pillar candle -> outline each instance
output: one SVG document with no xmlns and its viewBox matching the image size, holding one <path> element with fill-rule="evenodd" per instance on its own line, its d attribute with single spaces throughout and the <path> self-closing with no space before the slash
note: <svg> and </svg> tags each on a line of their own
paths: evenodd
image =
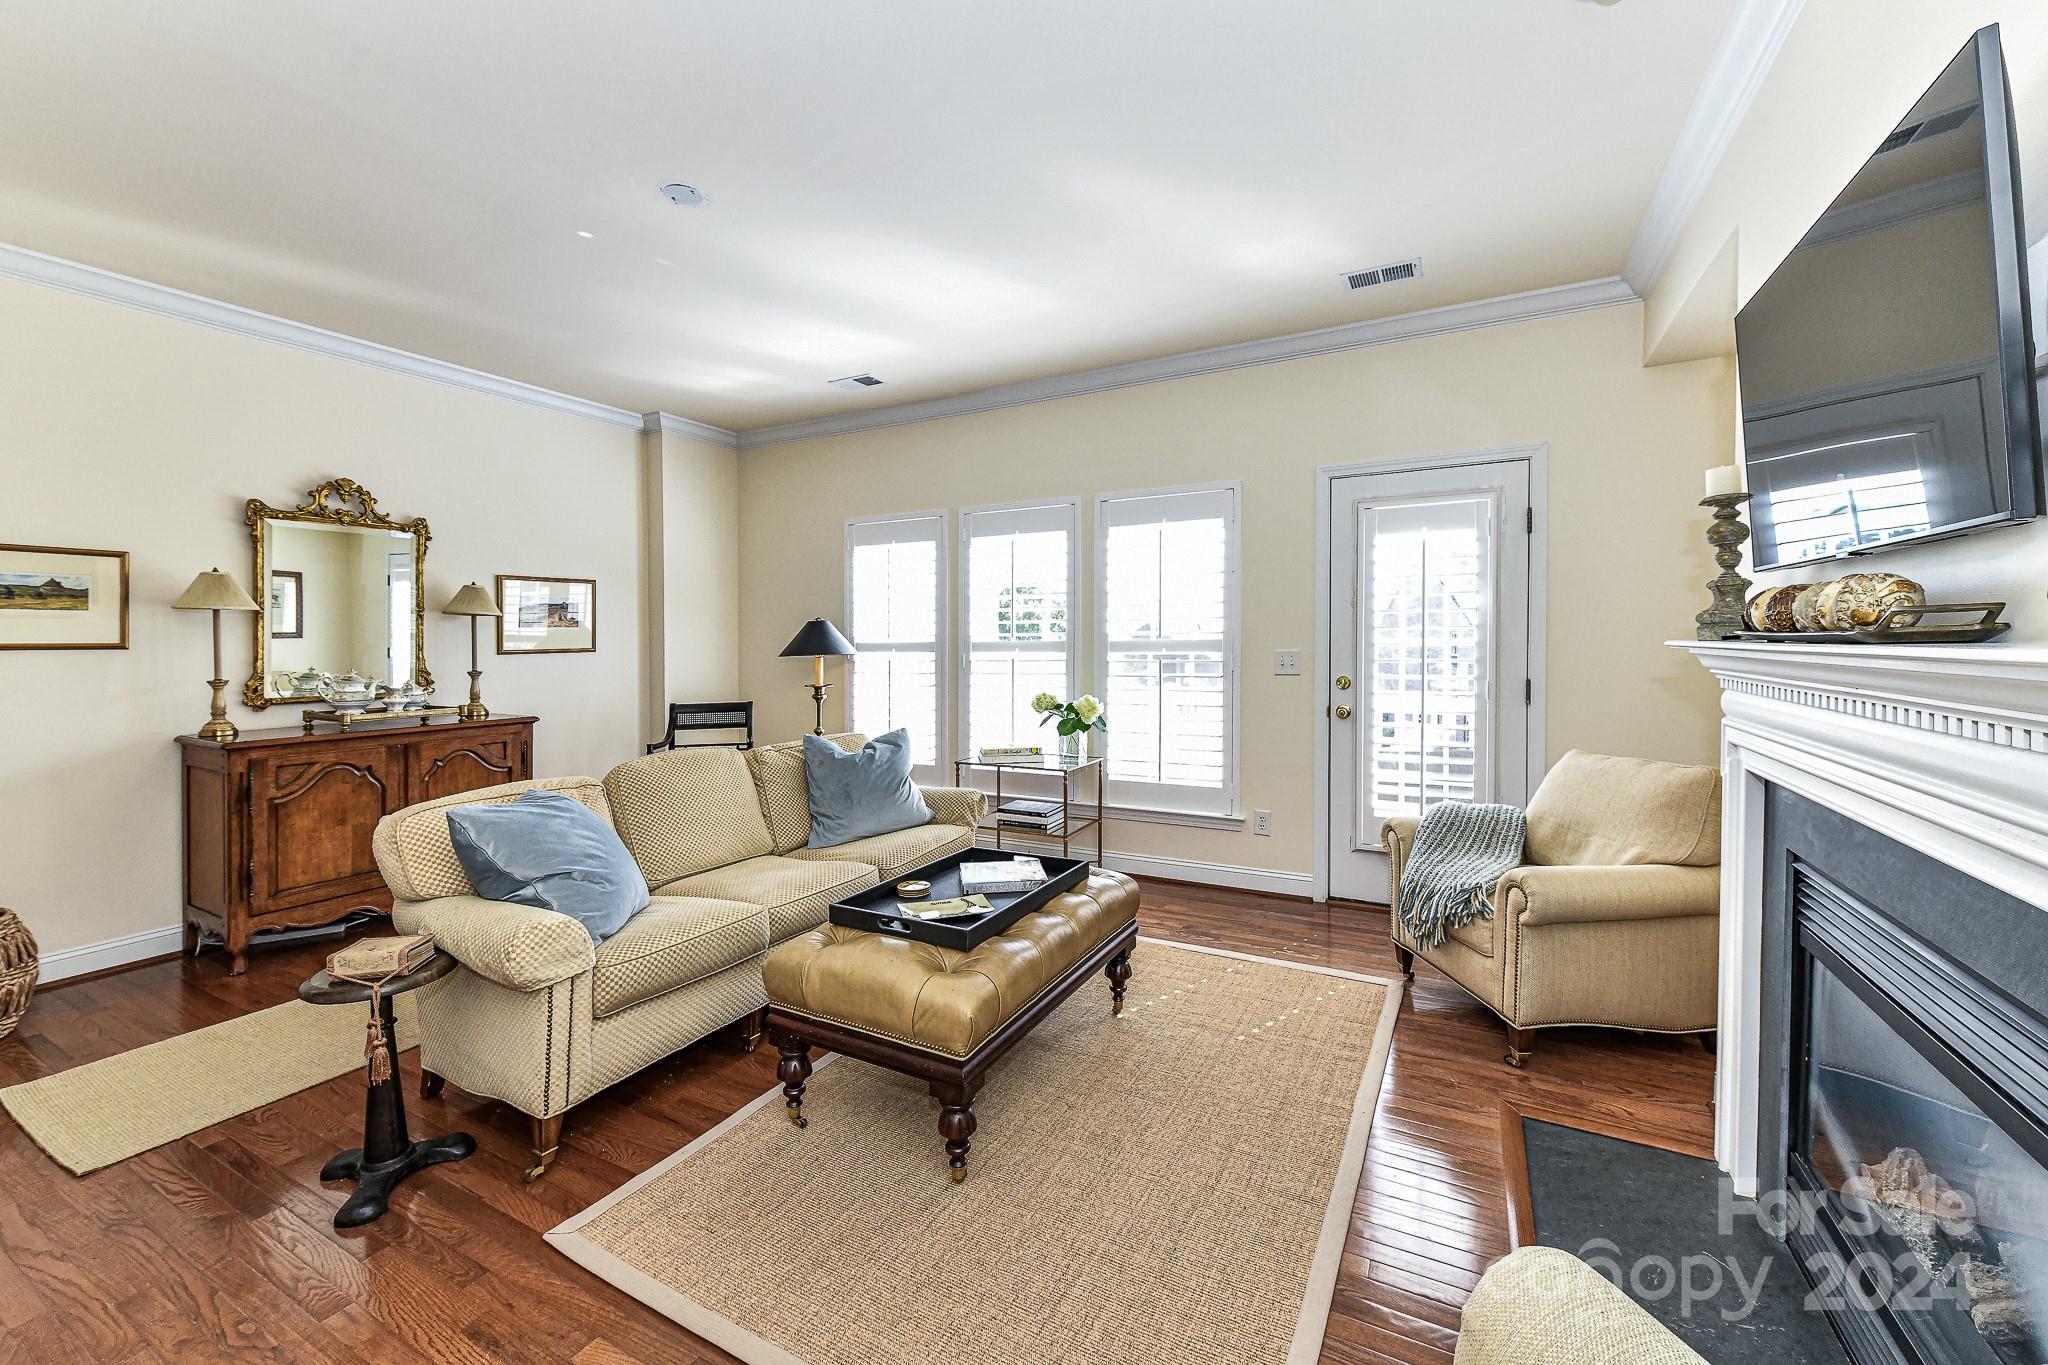
<svg viewBox="0 0 2048 1365">
<path fill-rule="evenodd" d="M 1705 476 L 1705 494 L 1709 497 L 1737 494 L 1743 492 L 1740 466 L 1728 465 L 1707 470 Z"/>
</svg>

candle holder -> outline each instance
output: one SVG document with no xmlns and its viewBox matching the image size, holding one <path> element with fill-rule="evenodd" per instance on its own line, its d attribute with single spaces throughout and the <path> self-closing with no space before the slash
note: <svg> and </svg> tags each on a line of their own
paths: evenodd
<svg viewBox="0 0 2048 1365">
<path fill-rule="evenodd" d="M 1711 605 L 1696 615 L 1698 640 L 1723 640 L 1736 631 L 1746 629 L 1745 610 L 1750 580 L 1735 572 L 1751 530 L 1740 518 L 1741 510 L 1752 494 L 1745 492 L 1705 497 L 1698 505 L 1712 509 L 1713 517 L 1706 534 L 1722 573 L 1706 584 L 1715 597 Z"/>
</svg>

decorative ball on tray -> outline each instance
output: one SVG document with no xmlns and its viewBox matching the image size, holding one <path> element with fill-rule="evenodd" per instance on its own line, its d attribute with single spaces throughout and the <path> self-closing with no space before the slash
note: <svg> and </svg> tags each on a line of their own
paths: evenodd
<svg viewBox="0 0 2048 1365">
<path fill-rule="evenodd" d="M 1924 588 L 1913 580 L 1891 573 L 1849 575 L 1836 581 L 1836 591 L 1827 610 L 1826 628 L 1843 631 L 1876 624 L 1892 609 L 1924 606 L 1927 600 Z M 1901 624 L 1911 624 L 1918 618 L 1895 618 Z"/>
<path fill-rule="evenodd" d="M 1800 629 L 1794 614 L 1795 601 L 1801 594 L 1819 585 L 1802 583 L 1766 588 L 1752 596 L 1747 605 L 1746 615 L 1750 625 L 1755 629 L 1763 631 L 1786 632 Z"/>
</svg>

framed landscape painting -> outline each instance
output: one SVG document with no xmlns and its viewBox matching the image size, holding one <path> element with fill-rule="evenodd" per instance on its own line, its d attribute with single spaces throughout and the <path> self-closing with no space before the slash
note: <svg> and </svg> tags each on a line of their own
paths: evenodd
<svg viewBox="0 0 2048 1365">
<path fill-rule="evenodd" d="M 128 647 L 128 557 L 127 552 L 0 544 L 0 649 L 124 649 Z"/>
<path fill-rule="evenodd" d="M 499 575 L 496 579 L 498 607 L 498 653 L 503 654 L 589 652 L 595 650 L 595 580 Z"/>
</svg>

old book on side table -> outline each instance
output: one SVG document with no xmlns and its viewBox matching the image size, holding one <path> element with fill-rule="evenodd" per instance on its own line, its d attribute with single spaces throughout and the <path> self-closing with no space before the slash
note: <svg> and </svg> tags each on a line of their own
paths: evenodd
<svg viewBox="0 0 2048 1365">
<path fill-rule="evenodd" d="M 531 777 L 534 717 L 509 716 L 471 722 L 449 719 L 308 735 L 301 726 L 245 732 L 225 743 L 180 735 L 183 766 L 185 944 L 196 953 L 203 932 L 219 935 L 229 953 L 232 974 L 243 972 L 250 939 L 262 929 L 329 925 L 361 909 L 388 914 L 392 899 L 371 855 L 371 835 L 380 817 L 418 802 Z"/>
<path fill-rule="evenodd" d="M 325 968 L 302 984 L 298 996 L 309 1003 L 327 1005 L 375 1003 L 376 1019 L 368 1081 L 363 1146 L 340 1153 L 328 1161 L 320 1173 L 323 1181 L 356 1180 L 356 1190 L 333 1216 L 336 1229 L 360 1226 L 384 1215 L 391 1192 L 410 1175 L 429 1166 L 465 1158 L 476 1150 L 476 1142 L 466 1131 L 416 1142 L 410 1138 L 396 1063 L 397 1049 L 392 997 L 438 980 L 455 969 L 456 961 L 446 953 L 431 953 L 417 968 L 373 983 L 333 979 Z M 386 1063 L 380 1068 L 376 1063 L 375 1050 L 380 1043 Z"/>
</svg>

